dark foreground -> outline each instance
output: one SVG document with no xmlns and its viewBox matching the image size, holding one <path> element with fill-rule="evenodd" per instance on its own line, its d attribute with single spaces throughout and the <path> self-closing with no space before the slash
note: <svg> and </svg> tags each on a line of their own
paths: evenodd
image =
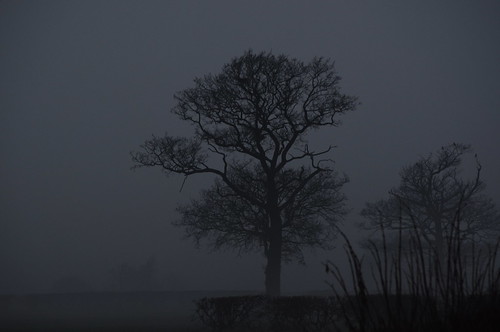
<svg viewBox="0 0 500 332">
<path fill-rule="evenodd" d="M 50 294 L 30 295 L 0 295 L 0 331 L 187 331 L 197 332 L 204 330 L 194 317 L 195 307 L 194 301 L 206 296 L 222 296 L 235 295 L 235 293 L 205 292 L 146 292 L 114 293 L 103 293 Z"/>
</svg>

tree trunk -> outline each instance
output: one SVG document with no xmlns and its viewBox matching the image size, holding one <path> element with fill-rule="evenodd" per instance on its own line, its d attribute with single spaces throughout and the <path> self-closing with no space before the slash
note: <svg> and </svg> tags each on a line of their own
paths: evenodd
<svg viewBox="0 0 500 332">
<path fill-rule="evenodd" d="M 446 271 L 444 270 L 443 270 L 447 263 L 445 257 L 444 244 L 444 240 L 442 222 L 440 217 L 435 215 L 434 219 L 435 227 L 435 241 L 434 246 L 435 244 L 436 257 L 437 255 L 436 260 L 442 273 Z"/>
<path fill-rule="evenodd" d="M 281 218 L 278 209 L 274 209 L 274 211 L 270 211 L 270 237 L 269 250 L 267 258 L 267 264 L 265 272 L 265 281 L 266 295 L 269 297 L 275 297 L 280 296 L 281 290 L 281 261 L 282 239 L 282 231 Z"/>
</svg>

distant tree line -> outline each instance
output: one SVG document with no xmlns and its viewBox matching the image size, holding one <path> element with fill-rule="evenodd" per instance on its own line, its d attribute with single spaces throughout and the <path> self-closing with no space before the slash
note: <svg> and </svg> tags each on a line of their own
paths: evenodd
<svg viewBox="0 0 500 332">
<path fill-rule="evenodd" d="M 158 265 L 155 257 L 151 256 L 145 263 L 134 266 L 127 263 L 122 263 L 110 269 L 110 288 L 117 291 L 146 291 L 157 290 L 159 286 L 158 273 Z"/>
</svg>

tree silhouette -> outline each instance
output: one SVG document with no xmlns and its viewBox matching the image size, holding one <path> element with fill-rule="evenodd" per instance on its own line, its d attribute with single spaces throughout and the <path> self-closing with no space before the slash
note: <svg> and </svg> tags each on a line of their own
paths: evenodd
<svg viewBox="0 0 500 332">
<path fill-rule="evenodd" d="M 269 218 L 265 209 L 261 207 L 253 205 L 238 195 L 220 180 L 216 180 L 215 184 L 209 189 L 202 192 L 201 198 L 178 208 L 182 218 L 174 224 L 185 227 L 186 235 L 195 239 L 198 245 L 203 238 L 212 239 L 211 246 L 217 249 L 236 249 L 240 252 L 263 249 L 265 257 L 269 258 L 270 239 Z M 307 247 L 314 247 L 331 248 L 333 239 L 335 235 L 335 225 L 344 214 L 345 197 L 340 191 L 347 179 L 332 172 L 323 172 L 309 181 L 307 185 L 298 193 L 292 204 L 285 208 L 282 214 L 282 258 L 287 261 L 297 260 L 304 263 L 303 249 Z M 285 181 L 295 175 L 291 173 L 285 175 Z"/>
<path fill-rule="evenodd" d="M 149 291 L 158 287 L 157 272 L 158 274 L 158 265 L 155 256 L 150 256 L 144 264 L 133 266 L 127 263 L 122 263 L 114 267 L 110 270 L 111 286 L 118 291 Z"/>
<path fill-rule="evenodd" d="M 307 202 L 306 193 L 312 193 L 316 187 L 325 193 L 336 192 L 342 181 L 336 179 L 329 160 L 321 158 L 331 151 L 332 145 L 317 151 L 308 146 L 307 137 L 309 133 L 323 127 L 334 127 L 339 125 L 338 116 L 354 109 L 356 104 L 356 98 L 340 93 L 339 79 L 330 60 L 317 58 L 306 64 L 298 60 L 284 56 L 247 51 L 243 56 L 235 58 L 216 75 L 208 75 L 194 80 L 195 86 L 177 93 L 175 97 L 177 104 L 172 111 L 182 120 L 189 122 L 194 128 L 194 135 L 190 138 L 166 136 L 153 138 L 143 143 L 141 151 L 131 154 L 136 167 L 149 166 L 158 166 L 168 173 L 177 173 L 187 176 L 206 173 L 216 175 L 219 181 L 201 197 L 201 201 L 180 209 L 184 219 L 179 223 L 188 226 L 188 232 L 202 236 L 204 226 L 212 215 L 228 220 L 230 215 L 246 225 L 251 224 L 258 229 L 255 234 L 265 233 L 263 240 L 267 258 L 266 277 L 266 291 L 269 296 L 280 295 L 282 253 L 287 250 L 298 252 L 292 245 L 293 236 L 285 235 L 295 229 L 292 224 L 305 228 L 319 222 L 319 217 L 330 216 L 329 211 L 336 211 L 335 204 L 311 207 L 312 216 L 306 216 L 300 212 L 300 201 Z M 216 243 L 246 247 L 250 237 L 238 237 L 230 228 L 220 229 Z M 211 211 L 202 211 L 213 203 L 218 205 Z M 320 242 L 320 235 L 314 241 Z M 316 227 L 318 231 L 324 228 Z"/>
<path fill-rule="evenodd" d="M 443 147 L 435 153 L 422 158 L 415 163 L 403 168 L 401 172 L 401 182 L 398 188 L 390 190 L 390 198 L 373 203 L 368 203 L 361 213 L 368 221 L 362 225 L 369 229 L 402 230 L 417 231 L 419 235 L 435 253 L 440 261 L 443 262 L 447 245 L 452 236 L 459 231 L 462 242 L 473 242 L 495 240 L 500 230 L 500 217 L 492 200 L 484 194 L 485 185 L 480 178 L 481 168 L 476 155 L 476 169 L 473 179 L 466 180 L 461 177 L 462 166 L 462 157 L 467 153 L 471 152 L 471 147 L 467 145 L 454 143 Z"/>
</svg>

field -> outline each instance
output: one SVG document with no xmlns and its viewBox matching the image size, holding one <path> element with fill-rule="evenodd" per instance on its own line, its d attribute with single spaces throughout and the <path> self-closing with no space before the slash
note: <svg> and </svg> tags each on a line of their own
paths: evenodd
<svg viewBox="0 0 500 332">
<path fill-rule="evenodd" d="M 0 330 L 5 331 L 161 331 L 203 331 L 199 322 L 194 319 L 195 306 L 194 301 L 205 296 L 225 296 L 238 294 L 233 292 L 142 292 L 120 293 L 105 292 L 107 293 L 46 294 L 28 295 L 0 295 Z"/>
</svg>

